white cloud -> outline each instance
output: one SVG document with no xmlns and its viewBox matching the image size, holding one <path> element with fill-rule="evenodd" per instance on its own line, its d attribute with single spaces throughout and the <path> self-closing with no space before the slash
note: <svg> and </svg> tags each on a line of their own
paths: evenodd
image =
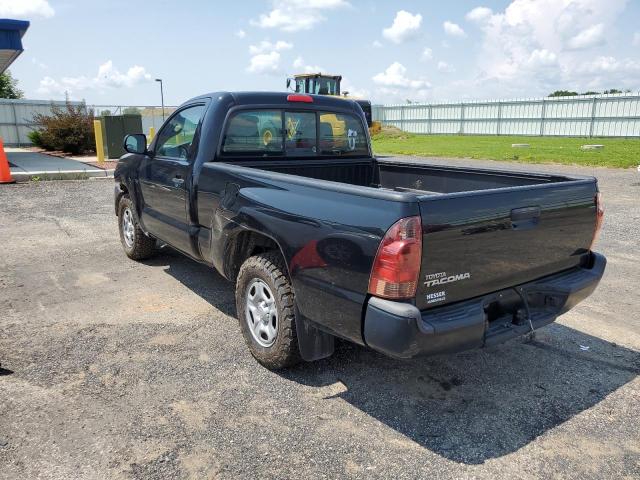
<svg viewBox="0 0 640 480">
<path fill-rule="evenodd" d="M 527 65 L 533 68 L 553 66 L 557 65 L 558 59 L 556 54 L 545 49 L 539 50 L 534 50 L 529 57 L 527 61 Z"/>
<path fill-rule="evenodd" d="M 640 32 L 635 32 L 633 36 L 632 43 L 633 46 L 640 46 Z"/>
<path fill-rule="evenodd" d="M 268 53 L 257 54 L 251 57 L 249 66 L 247 67 L 247 71 L 251 73 L 264 74 L 275 74 L 280 73 L 280 60 L 281 56 L 279 52 L 275 51 Z"/>
<path fill-rule="evenodd" d="M 490 8 L 480 6 L 473 9 L 467 13 L 465 17 L 468 21 L 477 22 L 482 22 L 488 19 L 492 16 L 493 12 Z"/>
<path fill-rule="evenodd" d="M 244 30 L 240 29 L 239 30 L 235 32 L 235 34 L 238 38 L 242 39 L 246 37 L 246 32 Z"/>
<path fill-rule="evenodd" d="M 0 0 L 0 17 L 9 18 L 29 18 L 34 16 L 51 17 L 56 13 L 47 0 Z"/>
<path fill-rule="evenodd" d="M 296 70 L 296 72 L 311 73 L 319 73 L 327 71 L 322 67 L 318 65 L 309 65 L 305 64 L 303 57 L 299 56 L 293 61 L 293 66 Z"/>
<path fill-rule="evenodd" d="M 406 76 L 407 69 L 400 62 L 394 62 L 383 72 L 377 74 L 372 78 L 375 83 L 382 86 L 399 88 L 404 89 L 422 89 L 429 88 L 431 85 L 426 79 L 411 79 Z"/>
<path fill-rule="evenodd" d="M 288 50 L 293 48 L 293 44 L 285 41 L 279 40 L 274 44 L 267 40 L 263 40 L 257 45 L 249 45 L 249 53 L 252 55 L 273 51 L 277 51 Z"/>
<path fill-rule="evenodd" d="M 259 19 L 250 21 L 251 24 L 262 28 L 274 28 L 289 32 L 312 29 L 317 24 L 325 20 L 325 18 L 322 12 L 328 10 L 332 10 L 349 6 L 349 3 L 345 0 L 272 0 L 272 9 L 267 13 L 259 15 Z"/>
<path fill-rule="evenodd" d="M 438 72 L 439 71 L 445 73 L 451 73 L 455 72 L 455 68 L 451 65 L 443 61 L 439 61 L 437 65 Z"/>
<path fill-rule="evenodd" d="M 604 35 L 604 25 L 601 23 L 593 25 L 581 31 L 570 39 L 567 43 L 568 48 L 573 49 L 584 49 L 603 44 L 605 40 Z"/>
<path fill-rule="evenodd" d="M 425 47 L 422 54 L 421 59 L 426 61 L 434 59 L 433 58 L 433 52 L 431 48 Z"/>
<path fill-rule="evenodd" d="M 472 15 L 476 18 L 483 18 L 478 23 L 482 32 L 482 47 L 477 58 L 477 76 L 468 82 L 468 89 L 498 96 L 543 95 L 557 89 L 595 90 L 609 88 L 611 84 L 626 88 L 638 88 L 638 77 L 633 75 L 633 62 L 609 57 L 601 57 L 595 60 L 589 49 L 602 43 L 612 29 L 627 5 L 628 0 L 513 0 L 504 11 Z M 611 78 L 606 79 L 605 71 L 611 72 Z"/>
<path fill-rule="evenodd" d="M 383 46 L 381 42 L 377 40 L 374 40 L 372 43 L 372 47 L 377 48 L 381 48 Z"/>
<path fill-rule="evenodd" d="M 151 76 L 144 67 L 136 65 L 129 68 L 126 73 L 121 73 L 118 69 L 114 67 L 112 60 L 108 61 L 99 66 L 96 77 L 79 76 L 75 77 L 63 77 L 59 80 L 47 76 L 41 80 L 37 92 L 41 94 L 60 94 L 67 92 L 71 95 L 78 92 L 89 90 L 94 90 L 103 91 L 110 88 L 130 88 L 141 83 L 151 81 Z"/>
<path fill-rule="evenodd" d="M 250 62 L 247 71 L 251 73 L 266 74 L 277 74 L 281 73 L 280 62 L 281 56 L 280 52 L 284 50 L 289 50 L 293 48 L 293 44 L 285 41 L 280 40 L 273 43 L 268 40 L 263 40 L 258 45 L 249 45 L 249 52 L 251 55 Z"/>
<path fill-rule="evenodd" d="M 619 60 L 611 56 L 600 56 L 589 62 L 582 65 L 577 69 L 578 73 L 597 74 L 608 74 L 619 73 L 640 74 L 640 61 L 631 59 Z"/>
<path fill-rule="evenodd" d="M 387 39 L 397 44 L 399 44 L 417 36 L 422 22 L 422 14 L 413 14 L 403 10 L 397 12 L 391 27 L 383 29 L 383 36 Z"/>
<path fill-rule="evenodd" d="M 443 28 L 446 34 L 450 36 L 459 37 L 466 37 L 466 34 L 462 28 L 457 24 L 446 20 L 443 24 Z"/>
</svg>

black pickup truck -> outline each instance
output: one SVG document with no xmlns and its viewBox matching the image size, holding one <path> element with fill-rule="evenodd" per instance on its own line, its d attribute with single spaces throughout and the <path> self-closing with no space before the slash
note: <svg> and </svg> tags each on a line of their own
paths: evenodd
<svg viewBox="0 0 640 480">
<path fill-rule="evenodd" d="M 180 106 L 166 121 L 149 146 L 142 133 L 125 137 L 125 153 L 115 171 L 115 205 L 123 248 L 130 258 L 140 260 L 152 255 L 162 243 L 212 267 L 235 285 L 238 320 L 249 349 L 258 361 L 269 368 L 282 368 L 302 359 L 309 361 L 332 355 L 336 336 L 399 358 L 461 350 L 492 345 L 529 332 L 551 322 L 587 297 L 595 288 L 603 274 L 606 258 L 592 250 L 604 215 L 595 178 L 416 164 L 373 157 L 363 111 L 355 102 L 337 98 L 281 93 L 215 93 L 196 97 Z"/>
</svg>

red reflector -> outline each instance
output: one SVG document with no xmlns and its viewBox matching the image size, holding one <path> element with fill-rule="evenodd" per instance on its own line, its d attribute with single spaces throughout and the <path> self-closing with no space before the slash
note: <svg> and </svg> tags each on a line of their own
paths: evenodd
<svg viewBox="0 0 640 480">
<path fill-rule="evenodd" d="M 403 218 L 395 223 L 386 233 L 378 249 L 371 275 L 369 285 L 369 293 L 376 296 L 391 299 L 407 299 L 415 296 L 420 269 L 422 250 L 422 241 L 421 220 L 419 216 Z"/>
<path fill-rule="evenodd" d="M 294 102 L 313 103 L 313 99 L 312 97 L 308 95 L 296 94 L 289 94 L 287 97 L 287 101 L 292 102 Z"/>
<path fill-rule="evenodd" d="M 596 218 L 593 237 L 590 247 L 590 250 L 593 250 L 594 245 L 598 238 L 603 224 L 604 218 L 604 206 L 602 201 L 602 197 L 600 192 L 598 192 L 595 197 L 596 213 Z"/>
</svg>

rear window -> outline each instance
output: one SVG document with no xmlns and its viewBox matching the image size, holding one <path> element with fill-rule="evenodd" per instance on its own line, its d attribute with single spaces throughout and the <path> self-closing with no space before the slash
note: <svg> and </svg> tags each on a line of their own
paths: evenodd
<svg viewBox="0 0 640 480">
<path fill-rule="evenodd" d="M 363 155 L 368 155 L 367 138 L 364 132 L 362 122 L 359 118 L 352 115 L 346 114 L 325 112 L 319 114 L 319 151 L 321 155 L 335 154 L 342 155 L 348 154 Z"/>
<path fill-rule="evenodd" d="M 285 112 L 285 151 L 287 156 L 315 156 L 317 152 L 316 113 L 314 112 Z"/>
<path fill-rule="evenodd" d="M 241 155 L 290 156 L 346 155 L 365 156 L 369 154 L 366 135 L 363 126 L 362 120 L 354 115 L 331 112 L 289 111 L 277 110 L 253 110 L 238 112 L 231 117 L 227 124 L 222 146 L 222 153 L 230 156 Z"/>
<path fill-rule="evenodd" d="M 256 111 L 246 111 L 240 112 L 233 116 L 227 127 L 224 139 L 223 152 L 232 154 L 245 153 L 282 154 L 283 149 L 282 138 L 282 112 L 278 110 L 260 110 Z"/>
</svg>

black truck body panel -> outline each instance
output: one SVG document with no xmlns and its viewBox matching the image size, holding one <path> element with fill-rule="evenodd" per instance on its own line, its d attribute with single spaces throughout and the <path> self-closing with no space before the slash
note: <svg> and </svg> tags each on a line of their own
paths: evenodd
<svg viewBox="0 0 640 480">
<path fill-rule="evenodd" d="M 395 304 L 401 311 L 408 304 L 421 318 L 395 316 L 416 329 L 429 323 L 430 314 L 440 318 L 471 301 L 473 309 L 497 292 L 509 291 L 563 272 L 586 271 L 595 258 L 589 249 L 595 225 L 597 183 L 595 178 L 560 176 L 422 165 L 376 159 L 371 154 L 356 157 L 320 156 L 304 158 L 232 157 L 221 152 L 221 141 L 229 116 L 244 109 L 269 109 L 344 112 L 366 121 L 358 104 L 325 96 L 313 96 L 313 103 L 290 103 L 282 93 L 220 93 L 194 98 L 177 110 L 193 104 L 206 106 L 186 159 L 170 159 L 154 154 L 161 129 L 145 154 L 126 154 L 116 168 L 116 204 L 125 191 L 133 199 L 141 226 L 148 234 L 209 265 L 233 282 L 233 256 L 236 239 L 249 232 L 272 241 L 282 253 L 294 288 L 298 319 L 312 331 L 326 332 L 400 357 L 442 350 L 438 348 L 396 349 L 380 337 L 394 333 L 393 321 L 383 328 L 385 315 L 368 292 L 368 284 L 376 252 L 386 231 L 402 217 L 421 216 L 423 251 L 417 297 Z M 485 345 L 491 322 L 474 318 L 466 328 L 473 332 L 453 334 L 449 350 Z M 332 351 L 331 342 L 322 341 L 315 352 L 310 346 L 302 356 L 312 360 Z M 429 274 L 438 280 L 463 275 L 461 279 L 427 286 Z M 545 318 L 555 318 L 576 294 L 570 292 L 561 307 Z M 505 309 L 510 316 L 523 305 L 519 304 Z M 439 294 L 437 303 L 428 301 L 434 292 Z M 300 346 L 314 343 L 307 338 Z"/>
</svg>

